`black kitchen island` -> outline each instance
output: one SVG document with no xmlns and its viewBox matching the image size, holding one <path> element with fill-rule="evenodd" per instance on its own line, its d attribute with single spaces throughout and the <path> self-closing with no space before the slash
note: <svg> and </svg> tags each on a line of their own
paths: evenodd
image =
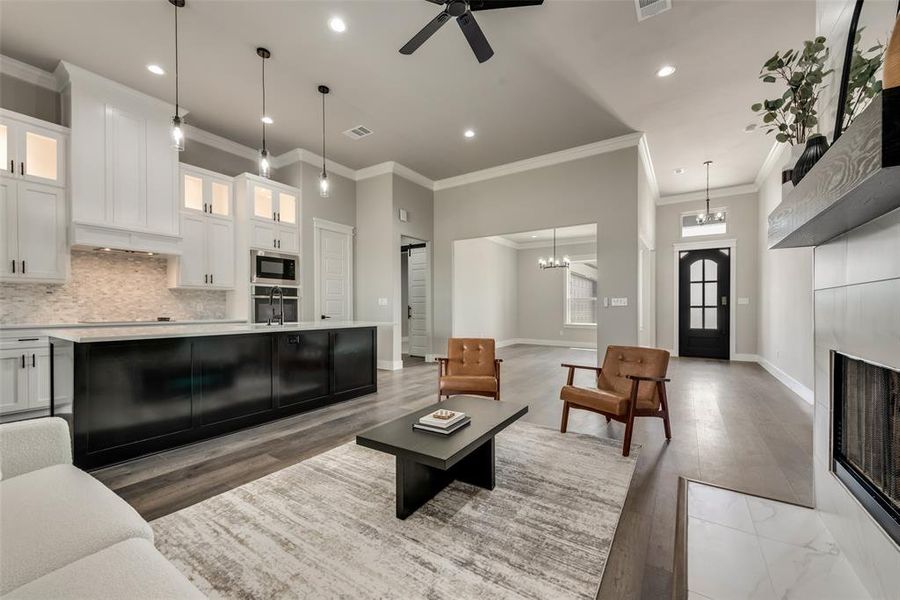
<svg viewBox="0 0 900 600">
<path fill-rule="evenodd" d="M 377 328 L 375 323 L 313 323 L 282 326 L 238 325 L 216 325 L 58 330 L 51 333 L 51 340 L 70 342 L 74 347 L 74 393 L 69 415 L 56 413 L 71 420 L 75 465 L 88 470 L 212 437 L 375 392 L 377 388 L 376 375 Z"/>
</svg>

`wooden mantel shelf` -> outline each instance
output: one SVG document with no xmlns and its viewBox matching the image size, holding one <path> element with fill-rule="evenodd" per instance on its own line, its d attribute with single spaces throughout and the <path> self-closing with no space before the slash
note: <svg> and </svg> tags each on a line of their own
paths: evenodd
<svg viewBox="0 0 900 600">
<path fill-rule="evenodd" d="M 770 248 L 783 248 L 816 246 L 893 210 L 900 207 L 900 88 L 894 88 L 875 98 L 797 186 L 768 217 L 768 244 Z"/>
</svg>

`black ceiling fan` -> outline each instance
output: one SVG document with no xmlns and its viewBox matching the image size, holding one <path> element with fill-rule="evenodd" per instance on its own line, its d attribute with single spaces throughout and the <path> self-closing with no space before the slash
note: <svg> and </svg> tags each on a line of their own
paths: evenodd
<svg viewBox="0 0 900 600">
<path fill-rule="evenodd" d="M 407 55 L 411 54 L 433 35 L 444 24 L 452 17 L 455 18 L 480 64 L 493 57 L 494 52 L 471 12 L 477 11 L 537 5 L 541 5 L 544 0 L 426 0 L 431 3 L 444 6 L 443 11 L 431 21 L 400 49 L 400 53 Z"/>
</svg>

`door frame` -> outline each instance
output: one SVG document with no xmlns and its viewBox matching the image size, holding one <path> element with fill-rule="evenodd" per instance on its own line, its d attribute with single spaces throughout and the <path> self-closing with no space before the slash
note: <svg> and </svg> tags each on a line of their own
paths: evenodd
<svg viewBox="0 0 900 600">
<path fill-rule="evenodd" d="M 320 218 L 314 216 L 313 220 L 314 236 L 314 248 L 313 252 L 314 260 L 314 320 L 319 320 L 321 315 L 321 300 L 320 296 L 321 286 L 320 278 L 321 274 L 320 255 L 321 231 L 325 230 L 348 235 L 347 269 L 348 276 L 348 315 L 350 320 L 354 320 L 354 300 L 353 289 L 354 272 L 353 268 L 354 258 L 354 247 L 355 227 L 350 226 Z"/>
<path fill-rule="evenodd" d="M 424 355 L 426 362 L 434 362 L 429 360 L 429 356 L 434 356 L 429 352 L 433 350 L 432 345 L 433 338 L 432 307 L 433 292 L 432 287 L 433 245 L 431 241 L 423 240 L 409 236 L 401 236 L 400 246 L 404 246 L 402 238 L 412 239 L 417 239 L 418 243 L 425 243 L 426 260 L 425 262 L 426 268 L 425 283 L 426 303 L 426 315 L 425 319 L 426 335 L 425 347 L 426 351 Z M 406 311 L 405 307 L 400 307 L 401 317 L 403 319 Z M 407 350 L 411 350 L 411 343 Z"/>
<path fill-rule="evenodd" d="M 730 270 L 729 311 L 729 360 L 737 360 L 736 347 L 736 273 L 737 269 L 736 250 L 737 239 L 733 238 L 728 239 L 708 240 L 673 243 L 673 313 L 674 317 L 673 346 L 672 356 L 679 356 L 679 285 L 680 253 L 684 251 L 725 248 L 729 249 Z"/>
</svg>

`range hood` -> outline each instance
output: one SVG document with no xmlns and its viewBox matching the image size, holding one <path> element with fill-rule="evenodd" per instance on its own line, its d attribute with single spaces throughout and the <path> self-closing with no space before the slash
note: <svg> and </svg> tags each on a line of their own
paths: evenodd
<svg viewBox="0 0 900 600">
<path fill-rule="evenodd" d="M 816 246 L 900 207 L 900 88 L 894 87 L 877 96 L 773 212 L 768 217 L 768 244 L 770 248 L 783 248 Z"/>
</svg>

